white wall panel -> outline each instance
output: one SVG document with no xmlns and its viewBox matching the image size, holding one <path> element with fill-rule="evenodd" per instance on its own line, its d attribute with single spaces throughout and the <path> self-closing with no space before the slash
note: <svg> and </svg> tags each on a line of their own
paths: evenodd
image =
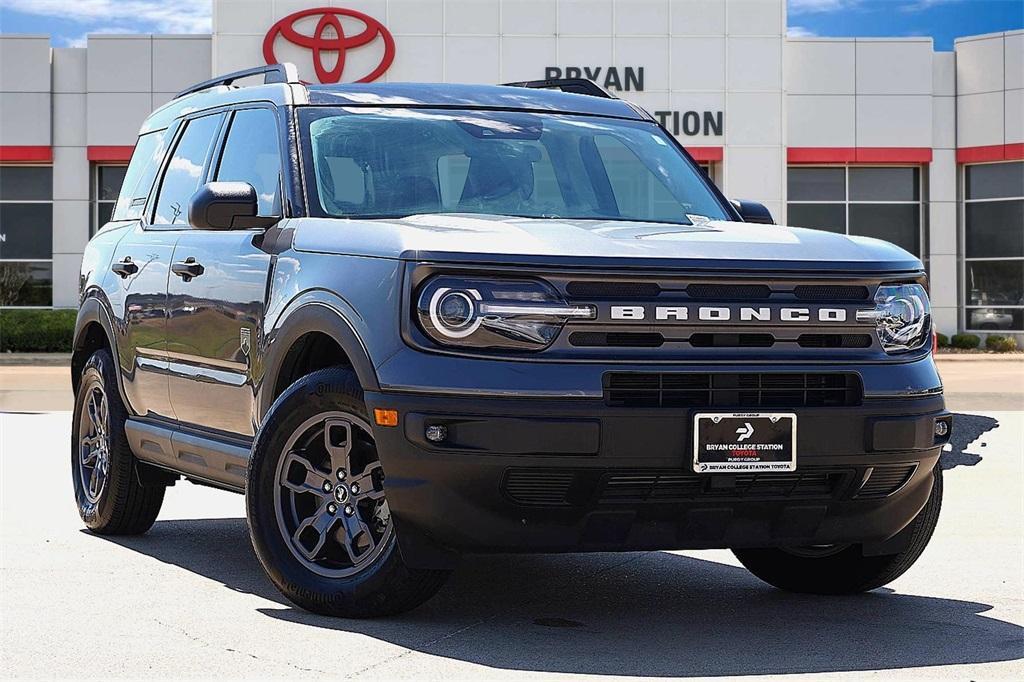
<svg viewBox="0 0 1024 682">
<path fill-rule="evenodd" d="M 987 146 L 1004 143 L 1004 96 L 1002 92 L 962 95 L 957 98 L 957 142 L 959 147 Z"/>
<path fill-rule="evenodd" d="M 929 177 L 928 192 L 930 201 L 955 202 L 957 199 L 956 188 L 957 166 L 955 149 L 934 149 L 933 154 L 933 159 L 928 168 Z"/>
<path fill-rule="evenodd" d="M 47 146 L 51 144 L 51 97 L 49 93 L 5 92 L 0 95 L 0 145 Z"/>
<path fill-rule="evenodd" d="M 725 175 L 725 192 L 729 197 L 748 199 L 759 201 L 773 201 L 782 196 L 783 156 L 781 147 L 727 147 L 724 163 Z"/>
<path fill-rule="evenodd" d="M 932 147 L 937 148 L 951 149 L 956 147 L 956 97 L 943 96 L 932 98 Z"/>
<path fill-rule="evenodd" d="M 93 35 L 88 38 L 88 58 L 87 63 L 88 85 L 89 93 L 110 92 L 149 92 L 152 88 L 152 42 L 149 36 L 127 38 L 122 36 Z"/>
<path fill-rule="evenodd" d="M 331 0 L 326 4 L 332 7 L 337 7 L 349 9 L 357 11 L 367 15 L 383 23 L 387 21 L 388 0 Z M 306 8 L 314 8 L 319 5 L 307 2 Z M 352 26 L 357 26 L 358 22 L 354 22 Z M 320 6 L 324 6 L 321 1 Z"/>
<path fill-rule="evenodd" d="M 263 62 L 261 58 L 258 63 L 254 61 L 262 52 L 263 35 L 218 35 L 213 38 L 213 74 L 222 74 L 253 67 Z M 307 64 L 303 64 L 300 68 L 300 77 L 311 78 L 313 73 L 311 67 Z M 288 61 L 289 56 L 282 52 L 277 58 L 282 61 Z"/>
<path fill-rule="evenodd" d="M 856 147 L 855 97 L 851 95 L 791 95 L 787 95 L 787 145 L 791 147 Z"/>
<path fill-rule="evenodd" d="M 612 0 L 560 0 L 558 6 L 558 35 L 610 35 L 612 28 Z"/>
<path fill-rule="evenodd" d="M 546 0 L 504 0 L 501 4 L 501 31 L 503 35 L 555 35 L 557 28 L 557 3 Z"/>
<path fill-rule="evenodd" d="M 542 78 L 547 66 L 557 64 L 556 53 L 557 43 L 555 37 L 525 37 L 503 36 L 501 40 L 501 58 L 502 70 L 500 82 L 505 82 L 536 79 Z"/>
<path fill-rule="evenodd" d="M 557 42 L 558 46 L 558 66 L 600 66 L 604 67 L 610 65 L 609 57 L 612 53 L 612 40 L 611 36 L 601 37 L 559 37 Z"/>
<path fill-rule="evenodd" d="M 615 63 L 621 67 L 634 65 L 638 66 L 643 65 L 645 69 L 644 88 L 648 90 L 667 90 L 669 86 L 669 37 L 636 37 L 634 38 L 615 38 Z"/>
<path fill-rule="evenodd" d="M 1024 90 L 1019 89 L 1006 91 L 1004 97 L 1004 143 L 1008 144 L 1024 142 Z"/>
<path fill-rule="evenodd" d="M 828 40 L 789 40 L 784 45 L 785 57 L 786 90 L 792 94 L 855 94 L 855 41 L 842 39 Z"/>
<path fill-rule="evenodd" d="M 932 94 L 938 96 L 952 96 L 956 94 L 956 56 L 954 52 L 934 52 L 932 58 Z"/>
<path fill-rule="evenodd" d="M 90 192 L 89 173 L 89 165 L 85 147 L 54 147 L 53 178 L 53 200 L 88 200 Z"/>
<path fill-rule="evenodd" d="M 392 65 L 385 74 L 385 80 L 392 82 L 440 82 L 444 80 L 443 38 L 439 36 L 405 36 L 401 38 L 402 50 L 396 50 L 396 55 Z"/>
<path fill-rule="evenodd" d="M 1005 35 L 1004 41 L 1005 89 L 1024 89 L 1024 30 Z"/>
<path fill-rule="evenodd" d="M 176 37 L 154 37 L 152 45 L 153 63 L 152 89 L 158 92 L 179 91 L 193 84 L 210 78 L 212 67 L 212 49 L 210 39 L 206 37 L 190 38 Z"/>
<path fill-rule="evenodd" d="M 728 31 L 730 35 L 759 35 L 780 36 L 783 32 L 783 3 L 779 0 L 727 0 L 726 6 Z"/>
<path fill-rule="evenodd" d="M 53 146 L 86 146 L 86 95 L 73 93 L 57 93 L 52 96 L 52 107 L 53 115 L 52 124 Z"/>
<path fill-rule="evenodd" d="M 388 7 L 388 13 L 387 26 L 394 36 L 401 36 L 407 34 L 438 34 L 442 33 L 444 22 L 443 4 L 441 0 L 390 0 Z"/>
<path fill-rule="evenodd" d="M 857 96 L 857 147 L 931 147 L 932 96 L 909 96 L 885 95 L 873 96 Z"/>
<path fill-rule="evenodd" d="M 265 0 L 214 0 L 213 5 L 213 25 L 214 31 L 220 34 L 231 33 L 246 34 L 244 33 L 264 34 L 274 22 L 273 3 Z"/>
<path fill-rule="evenodd" d="M 959 95 L 964 95 L 1002 90 L 1004 83 L 1004 50 L 1002 35 L 955 42 L 957 81 L 957 91 Z"/>
<path fill-rule="evenodd" d="M 683 2 L 676 1 L 670 3 L 670 28 L 673 35 L 724 35 L 726 30 L 726 3 L 721 0 L 687 0 Z"/>
<path fill-rule="evenodd" d="M 88 93 L 87 98 L 87 141 L 89 145 L 134 145 L 142 123 L 152 110 L 152 98 L 149 92 L 143 93 Z"/>
<path fill-rule="evenodd" d="M 728 114 L 727 124 L 725 132 L 728 145 L 765 145 L 782 144 L 781 93 L 745 93 L 731 92 L 726 94 L 726 103 Z"/>
<path fill-rule="evenodd" d="M 671 72 L 670 85 L 673 90 L 725 90 L 725 39 L 720 37 L 673 37 L 670 42 L 671 58 Z"/>
<path fill-rule="evenodd" d="M 957 251 L 957 202 L 937 201 L 928 204 L 929 216 L 930 240 L 929 244 L 931 255 L 942 254 L 955 255 Z"/>
<path fill-rule="evenodd" d="M 50 42 L 47 36 L 0 35 L 0 92 L 50 92 L 51 86 L 50 51 Z"/>
<path fill-rule="evenodd" d="M 615 0 L 614 7 L 614 28 L 616 35 L 623 36 L 634 35 L 667 35 L 669 31 L 669 0 Z"/>
<path fill-rule="evenodd" d="M 727 87 L 733 90 L 781 90 L 781 41 L 773 38 L 728 38 L 727 43 Z"/>
<path fill-rule="evenodd" d="M 79 286 L 79 278 L 82 260 L 82 253 L 75 254 L 55 254 L 53 258 L 53 303 L 54 307 L 77 308 L 79 304 L 78 296 Z"/>
<path fill-rule="evenodd" d="M 933 74 L 932 65 L 932 40 L 909 39 L 897 41 L 881 41 L 856 39 L 856 85 L 858 94 L 931 94 Z"/>
<path fill-rule="evenodd" d="M 90 207 L 92 202 L 85 200 L 54 200 L 53 205 L 53 253 L 79 254 L 83 252 L 89 236 Z"/>
<path fill-rule="evenodd" d="M 500 13 L 498 0 L 446 0 L 444 11 L 444 25 L 446 33 L 455 35 L 462 34 L 474 35 L 489 34 L 498 35 Z"/>
<path fill-rule="evenodd" d="M 87 90 L 87 48 L 54 48 L 52 54 L 53 65 L 52 70 L 52 85 L 54 93 L 79 93 L 84 94 Z"/>
<path fill-rule="evenodd" d="M 499 59 L 500 61 L 499 41 L 492 37 L 465 37 L 453 36 L 447 38 L 447 50 L 449 55 L 466 55 L 462 58 L 448 58 L 446 65 L 446 80 L 450 82 L 492 84 L 499 82 L 500 76 Z"/>
</svg>

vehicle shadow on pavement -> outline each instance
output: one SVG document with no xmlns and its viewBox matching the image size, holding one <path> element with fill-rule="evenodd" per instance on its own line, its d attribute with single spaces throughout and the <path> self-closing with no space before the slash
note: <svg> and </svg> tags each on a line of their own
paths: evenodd
<svg viewBox="0 0 1024 682">
<path fill-rule="evenodd" d="M 986 416 L 955 413 L 953 417 L 952 433 L 946 450 L 942 452 L 940 459 L 940 466 L 944 471 L 959 466 L 974 466 L 982 460 L 980 455 L 964 451 L 983 435 L 999 427 L 998 419 Z M 974 447 L 985 447 L 983 442 Z"/>
<path fill-rule="evenodd" d="M 269 583 L 252 551 L 243 518 L 158 522 L 146 537 L 103 538 L 222 583 L 230 589 L 258 595 L 281 605 L 257 610 L 281 623 L 359 633 L 418 652 L 509 670 L 644 676 L 704 676 L 880 670 L 1018 660 L 1024 651 L 1024 628 L 983 615 L 993 607 L 983 603 L 899 594 L 886 589 L 858 596 L 820 597 L 787 594 L 764 585 L 740 567 L 663 552 L 615 554 L 498 556 L 467 557 L 440 593 L 415 611 L 398 617 L 367 621 L 331 619 L 293 608 Z M 387 660 L 369 665 L 383 674 Z"/>
</svg>

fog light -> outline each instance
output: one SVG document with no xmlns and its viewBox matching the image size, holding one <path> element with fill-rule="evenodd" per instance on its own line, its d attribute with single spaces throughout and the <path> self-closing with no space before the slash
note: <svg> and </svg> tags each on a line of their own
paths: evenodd
<svg viewBox="0 0 1024 682">
<path fill-rule="evenodd" d="M 443 442 L 447 438 L 448 432 L 447 427 L 443 425 L 430 425 L 425 430 L 425 438 L 429 441 L 435 443 Z"/>
<path fill-rule="evenodd" d="M 934 425 L 934 433 L 936 437 L 942 438 L 946 437 L 949 433 L 949 423 L 944 420 L 937 420 Z"/>
</svg>

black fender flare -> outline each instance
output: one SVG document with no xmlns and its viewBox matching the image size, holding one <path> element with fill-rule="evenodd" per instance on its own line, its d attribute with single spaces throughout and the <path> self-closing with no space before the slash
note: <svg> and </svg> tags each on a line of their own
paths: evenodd
<svg viewBox="0 0 1024 682">
<path fill-rule="evenodd" d="M 98 323 L 102 328 L 107 340 L 116 369 L 118 389 L 123 404 L 128 408 L 129 412 L 133 412 L 124 389 L 119 354 L 113 322 L 113 317 L 105 300 L 94 293 L 87 293 L 80 305 L 75 324 L 72 343 L 72 389 L 77 388 L 77 379 L 74 364 L 74 357 L 82 345 L 83 333 L 87 326 L 93 323 Z"/>
<path fill-rule="evenodd" d="M 318 298 L 301 302 L 282 313 L 278 322 L 268 334 L 264 359 L 264 372 L 257 394 L 258 417 L 261 422 L 275 400 L 274 392 L 287 354 L 297 340 L 310 332 L 319 332 L 331 337 L 347 355 L 364 391 L 380 391 L 375 369 L 364 343 L 347 316 L 334 302 Z"/>
</svg>

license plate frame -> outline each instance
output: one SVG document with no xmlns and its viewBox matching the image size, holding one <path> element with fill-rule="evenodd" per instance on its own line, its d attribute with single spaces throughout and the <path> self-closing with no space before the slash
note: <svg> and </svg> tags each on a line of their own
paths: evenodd
<svg viewBox="0 0 1024 682">
<path fill-rule="evenodd" d="M 797 414 L 788 412 L 740 412 L 720 413 L 697 413 L 692 417 L 693 439 L 692 466 L 695 473 L 729 473 L 794 472 L 797 467 Z"/>
</svg>

